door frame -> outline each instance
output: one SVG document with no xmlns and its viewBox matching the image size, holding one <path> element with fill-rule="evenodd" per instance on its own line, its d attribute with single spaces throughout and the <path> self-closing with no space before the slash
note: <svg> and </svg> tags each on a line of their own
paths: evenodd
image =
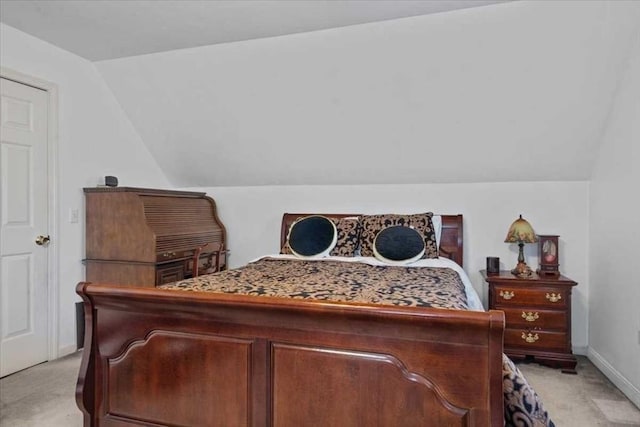
<svg viewBox="0 0 640 427">
<path fill-rule="evenodd" d="M 48 331 L 48 360 L 54 360 L 60 356 L 58 347 L 59 337 L 59 284 L 58 269 L 59 265 L 58 240 L 58 162 L 58 86 L 54 83 L 47 81 L 4 67 L 0 67 L 0 77 L 22 84 L 43 90 L 47 93 L 48 102 L 47 125 L 47 175 L 48 181 L 47 186 L 48 198 L 47 202 L 48 216 L 48 232 L 52 237 L 52 243 L 48 246 L 47 257 L 48 269 L 47 273 L 48 311 L 47 315 Z"/>
</svg>

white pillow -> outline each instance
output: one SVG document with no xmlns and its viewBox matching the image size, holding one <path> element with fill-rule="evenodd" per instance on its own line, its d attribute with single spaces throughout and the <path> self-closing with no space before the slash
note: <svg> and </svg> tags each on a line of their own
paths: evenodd
<svg viewBox="0 0 640 427">
<path fill-rule="evenodd" d="M 442 217 L 439 215 L 433 215 L 432 218 L 432 222 L 436 236 L 436 243 L 439 250 L 440 247 L 440 243 L 442 228 Z"/>
</svg>

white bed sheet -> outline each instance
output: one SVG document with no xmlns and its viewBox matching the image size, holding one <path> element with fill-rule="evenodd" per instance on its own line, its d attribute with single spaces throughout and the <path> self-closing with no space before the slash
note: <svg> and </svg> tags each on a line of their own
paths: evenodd
<svg viewBox="0 0 640 427">
<path fill-rule="evenodd" d="M 470 310 L 481 311 L 486 311 L 478 294 L 472 284 L 465 271 L 455 262 L 447 258 L 440 257 L 436 259 L 421 259 L 409 265 L 405 265 L 405 267 L 415 268 L 426 267 L 432 267 L 451 268 L 459 274 L 464 285 L 467 299 L 467 304 Z M 305 258 L 305 260 L 320 261 L 360 262 L 376 266 L 389 266 L 389 265 L 373 257 L 364 257 L 360 256 L 354 257 L 345 257 L 329 256 L 321 258 Z M 301 258 L 288 254 L 276 254 L 265 256 L 271 258 L 300 260 Z M 261 257 L 256 260 L 266 257 Z"/>
</svg>

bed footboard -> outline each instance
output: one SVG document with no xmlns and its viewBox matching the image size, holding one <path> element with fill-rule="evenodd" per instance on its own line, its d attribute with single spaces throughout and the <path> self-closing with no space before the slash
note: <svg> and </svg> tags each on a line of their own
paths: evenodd
<svg viewBox="0 0 640 427">
<path fill-rule="evenodd" d="M 85 346 L 76 393 L 77 404 L 84 414 L 85 426 L 164 425 L 199 426 L 391 426 L 502 426 L 502 342 L 504 320 L 502 312 L 478 312 L 345 304 L 115 286 L 80 283 L 76 290 L 85 303 Z"/>
</svg>

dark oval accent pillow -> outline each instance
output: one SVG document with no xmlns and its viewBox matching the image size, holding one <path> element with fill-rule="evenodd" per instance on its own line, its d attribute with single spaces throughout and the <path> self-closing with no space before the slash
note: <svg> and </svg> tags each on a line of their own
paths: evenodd
<svg viewBox="0 0 640 427">
<path fill-rule="evenodd" d="M 421 234 L 413 228 L 404 226 L 393 226 L 382 229 L 375 237 L 373 246 L 374 256 L 381 261 L 394 264 L 407 264 L 416 261 L 422 257 L 425 251 L 425 243 Z"/>
<path fill-rule="evenodd" d="M 293 254 L 299 257 L 303 257 L 324 256 L 328 255 L 335 246 L 337 242 L 337 231 L 334 222 L 324 216 L 316 215 L 301 218 L 291 225 L 287 239 L 288 244 Z"/>
</svg>

